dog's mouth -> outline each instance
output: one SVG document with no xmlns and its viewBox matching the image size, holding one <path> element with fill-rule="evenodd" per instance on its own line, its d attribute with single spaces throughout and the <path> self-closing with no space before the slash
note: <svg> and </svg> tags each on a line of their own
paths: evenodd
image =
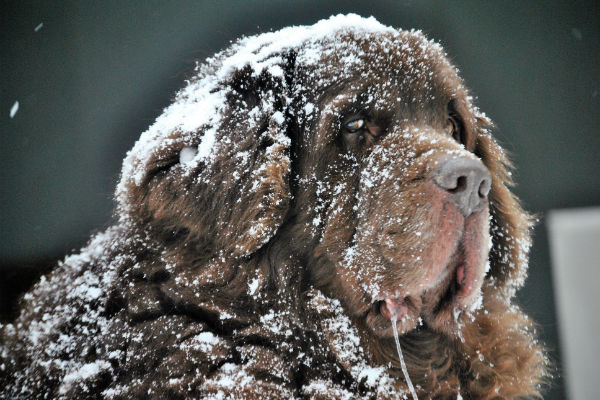
<svg viewBox="0 0 600 400">
<path fill-rule="evenodd" d="M 469 257 L 465 250 L 465 244 L 461 241 L 434 282 L 417 292 L 406 295 L 383 297 L 372 304 L 367 316 L 367 322 L 378 335 L 387 336 L 391 335 L 391 320 L 396 320 L 400 330 L 405 331 L 423 324 L 435 330 L 448 331 L 454 329 L 457 323 L 455 319 L 458 311 L 470 308 L 478 297 L 474 293 L 480 290 L 482 269 L 476 262 L 479 258 Z"/>
<path fill-rule="evenodd" d="M 426 289 L 417 295 L 401 297 L 390 297 L 383 300 L 379 301 L 379 309 L 381 314 L 388 320 L 394 319 L 401 320 L 407 315 L 410 309 L 414 309 L 419 305 L 421 312 L 425 316 L 436 316 L 447 311 L 455 305 L 459 298 L 467 297 L 472 292 L 474 276 L 470 273 L 469 267 L 466 263 L 462 246 L 459 247 L 446 266 L 432 287 Z"/>
<path fill-rule="evenodd" d="M 465 270 L 464 259 L 456 263 L 445 271 L 439 283 L 432 288 L 425 290 L 420 294 L 416 296 L 396 297 L 387 298 L 379 302 L 380 313 L 389 320 L 393 319 L 400 320 L 405 317 L 410 306 L 414 306 L 420 302 L 423 306 L 430 305 L 429 297 L 435 299 L 439 297 L 439 301 L 430 310 L 432 314 L 436 314 L 453 304 L 457 295 L 462 288 L 465 282 Z M 439 296 L 441 290 L 443 294 Z M 421 297 L 417 300 L 415 297 Z"/>
</svg>

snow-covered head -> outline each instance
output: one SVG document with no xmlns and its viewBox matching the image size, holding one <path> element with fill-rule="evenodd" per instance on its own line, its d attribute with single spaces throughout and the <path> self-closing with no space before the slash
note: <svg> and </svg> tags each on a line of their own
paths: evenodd
<svg viewBox="0 0 600 400">
<path fill-rule="evenodd" d="M 525 277 L 529 220 L 505 185 L 511 184 L 505 156 L 486 128 L 491 123 L 474 107 L 465 87 L 439 45 L 425 38 L 421 32 L 397 30 L 355 15 L 339 15 L 310 26 L 294 27 L 243 39 L 196 67 L 195 75 L 126 156 L 116 195 L 120 220 L 141 229 L 179 255 L 176 271 L 210 285 L 227 285 L 243 269 L 260 268 L 261 274 L 249 293 L 257 295 L 274 288 L 315 286 L 339 300 L 352 316 L 363 320 L 376 335 L 390 335 L 390 319 L 397 319 L 402 332 L 410 331 L 421 320 L 438 331 L 452 331 L 460 322 L 459 311 L 476 309 L 492 293 L 510 299 Z M 263 257 L 271 267 L 249 262 Z M 241 275 L 254 276 L 251 270 Z"/>
</svg>

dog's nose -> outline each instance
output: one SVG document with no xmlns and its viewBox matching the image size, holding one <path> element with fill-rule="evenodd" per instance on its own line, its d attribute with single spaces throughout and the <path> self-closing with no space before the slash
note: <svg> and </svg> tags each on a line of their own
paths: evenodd
<svg viewBox="0 0 600 400">
<path fill-rule="evenodd" d="M 454 158 L 446 161 L 434 172 L 433 177 L 434 182 L 440 187 L 448 192 L 451 200 L 465 217 L 466 217 L 481 209 L 490 190 L 491 184 L 491 175 L 483 163 L 478 160 L 467 158 Z"/>
</svg>

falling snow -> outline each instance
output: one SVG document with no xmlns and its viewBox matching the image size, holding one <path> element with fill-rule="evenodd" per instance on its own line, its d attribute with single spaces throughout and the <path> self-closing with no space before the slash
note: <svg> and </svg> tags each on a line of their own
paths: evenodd
<svg viewBox="0 0 600 400">
<path fill-rule="evenodd" d="M 19 109 L 19 103 L 20 102 L 16 101 L 15 102 L 11 108 L 10 111 L 10 118 L 14 118 L 14 117 Z"/>
</svg>

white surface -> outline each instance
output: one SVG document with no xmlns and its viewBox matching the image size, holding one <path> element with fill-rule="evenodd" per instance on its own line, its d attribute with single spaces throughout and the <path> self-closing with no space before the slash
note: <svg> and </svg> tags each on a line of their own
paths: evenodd
<svg viewBox="0 0 600 400">
<path fill-rule="evenodd" d="M 557 305 L 565 375 L 569 398 L 573 400 L 593 399 L 600 399 L 599 371 L 600 347 L 599 335 L 600 329 L 600 301 L 598 297 L 600 290 L 600 207 L 594 208 L 551 211 L 548 218 L 549 233 L 555 293 Z"/>
</svg>

